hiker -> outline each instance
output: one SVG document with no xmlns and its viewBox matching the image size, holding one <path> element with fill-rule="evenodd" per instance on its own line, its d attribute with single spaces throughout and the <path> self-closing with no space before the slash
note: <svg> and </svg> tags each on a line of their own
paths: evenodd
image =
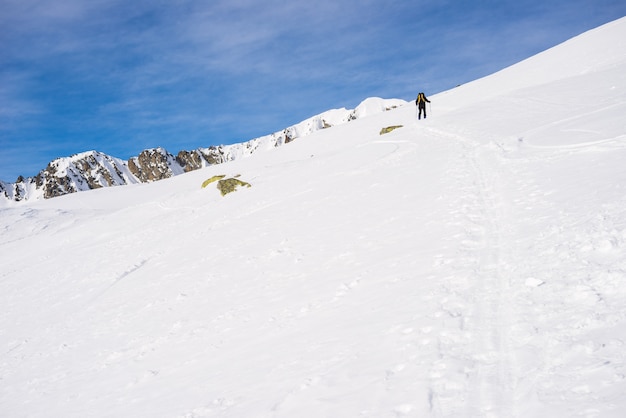
<svg viewBox="0 0 626 418">
<path fill-rule="evenodd" d="M 424 114 L 424 118 L 426 118 L 426 102 L 430 103 L 430 101 L 428 100 L 423 92 L 419 92 L 415 102 L 418 107 L 419 111 L 418 119 L 421 119 L 422 110 Z"/>
</svg>

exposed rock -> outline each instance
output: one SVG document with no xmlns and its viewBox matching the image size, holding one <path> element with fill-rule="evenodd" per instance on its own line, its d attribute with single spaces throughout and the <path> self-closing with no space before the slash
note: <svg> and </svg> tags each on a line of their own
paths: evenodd
<svg viewBox="0 0 626 418">
<path fill-rule="evenodd" d="M 0 182 L 0 191 L 1 197 L 3 197 L 7 199 L 11 199 L 8 193 L 8 190 L 7 190 L 9 186 L 5 183 L 1 181 Z"/>
<path fill-rule="evenodd" d="M 210 184 L 217 182 L 217 188 L 221 193 L 222 196 L 235 191 L 239 186 L 246 187 L 252 187 L 249 183 L 239 180 L 240 175 L 237 175 L 231 178 L 224 179 L 225 175 L 216 175 L 202 182 L 202 188 L 206 187 Z"/>
<path fill-rule="evenodd" d="M 151 182 L 160 180 L 171 177 L 179 171 L 185 172 L 179 165 L 175 164 L 175 159 L 172 154 L 161 148 L 143 150 L 138 156 L 131 158 L 128 162 L 128 167 L 131 173 L 141 182 Z"/>
<path fill-rule="evenodd" d="M 240 186 L 249 188 L 252 186 L 248 183 L 235 178 L 230 178 L 228 179 L 223 179 L 218 181 L 217 187 L 220 191 L 222 196 L 224 196 L 229 193 L 233 192 Z"/>
<path fill-rule="evenodd" d="M 291 142 L 296 139 L 297 135 L 292 131 L 294 130 L 286 129 L 284 131 L 284 143 L 286 144 Z"/>
<path fill-rule="evenodd" d="M 204 167 L 209 164 L 203 154 L 199 150 L 189 151 L 184 151 L 184 150 L 177 153 L 176 160 L 185 172 L 193 171 Z"/>
<path fill-rule="evenodd" d="M 203 182 L 201 187 L 204 188 L 208 186 L 208 185 L 212 183 L 220 180 L 224 178 L 226 176 L 224 175 L 217 175 L 208 179 Z"/>
<path fill-rule="evenodd" d="M 390 132 L 398 128 L 404 127 L 402 126 L 404 125 L 392 125 L 394 126 L 389 126 L 381 129 L 380 133 L 378 134 L 382 135 Z"/>
</svg>

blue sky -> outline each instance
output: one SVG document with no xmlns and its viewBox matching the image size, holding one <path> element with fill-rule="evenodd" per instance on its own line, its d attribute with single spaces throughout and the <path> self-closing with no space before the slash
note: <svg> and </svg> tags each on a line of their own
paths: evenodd
<svg viewBox="0 0 626 418">
<path fill-rule="evenodd" d="M 132 0 L 0 0 L 0 179 L 12 183 L 19 175 L 34 176 L 55 158 L 93 149 L 125 160 L 144 149 L 161 146 L 171 152 L 245 141 L 282 129 L 331 108 L 352 108 L 368 97 L 413 99 L 419 89 L 430 95 L 489 74 L 535 54 L 583 32 L 626 15 L 625 0 L 455 0 L 206 0 Z"/>
</svg>

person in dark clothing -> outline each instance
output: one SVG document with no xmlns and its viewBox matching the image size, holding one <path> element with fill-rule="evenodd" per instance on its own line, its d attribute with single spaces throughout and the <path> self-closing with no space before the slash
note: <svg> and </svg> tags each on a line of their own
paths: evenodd
<svg viewBox="0 0 626 418">
<path fill-rule="evenodd" d="M 419 92 L 417 97 L 416 100 L 416 105 L 418 106 L 419 112 L 418 119 L 421 119 L 422 110 L 424 114 L 424 118 L 426 118 L 426 102 L 430 103 L 430 101 L 428 100 L 423 92 Z"/>
</svg>

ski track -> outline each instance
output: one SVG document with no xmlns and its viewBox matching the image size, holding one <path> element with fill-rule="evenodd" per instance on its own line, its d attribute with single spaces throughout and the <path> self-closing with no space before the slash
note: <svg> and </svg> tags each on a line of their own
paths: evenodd
<svg viewBox="0 0 626 418">
<path fill-rule="evenodd" d="M 511 323 L 510 305 L 507 301 L 507 297 L 510 293 L 502 255 L 505 250 L 502 246 L 508 241 L 502 239 L 504 219 L 500 211 L 499 195 L 494 190 L 496 169 L 483 170 L 479 147 L 469 152 L 470 177 L 475 179 L 474 201 L 465 217 L 473 224 L 463 246 L 470 255 L 475 249 L 479 250 L 478 256 L 473 255 L 476 265 L 467 270 L 475 274 L 470 278 L 478 289 L 471 294 L 480 296 L 478 300 L 474 300 L 467 326 L 469 333 L 480 336 L 477 340 L 473 338 L 470 346 L 474 368 L 469 380 L 470 393 L 468 399 L 468 416 L 481 416 L 490 417 L 511 416 L 509 389 L 510 364 L 506 357 L 509 350 L 508 344 L 507 325 Z"/>
<path fill-rule="evenodd" d="M 538 182 L 545 182 L 537 170 L 555 159 L 574 159 L 582 153 L 602 153 L 624 152 L 624 144 L 612 140 L 572 147 L 527 147 L 522 143 L 509 148 L 492 143 L 478 144 L 459 134 L 427 128 L 428 132 L 444 140 L 457 142 L 462 151 L 450 166 L 449 173 L 456 187 L 447 192 L 460 197 L 450 208 L 461 231 L 457 236 L 459 252 L 452 258 L 438 261 L 447 274 L 438 315 L 444 322 L 438 341 L 439 357 L 431 367 L 432 390 L 431 411 L 434 416 L 509 417 L 540 416 L 546 411 L 567 411 L 572 416 L 619 416 L 612 397 L 626 389 L 624 362 L 615 356 L 615 350 L 626 345 L 621 336 L 598 341 L 603 329 L 624 329 L 626 314 L 616 312 L 615 307 L 624 303 L 626 291 L 616 283 L 626 275 L 626 261 L 618 253 L 626 248 L 626 225 L 615 221 L 624 218 L 624 203 L 606 203 L 598 214 L 597 207 L 591 207 L 587 219 L 574 218 L 554 203 L 553 192 Z M 578 410 L 575 402 L 593 403 L 593 399 L 603 399 L 603 409 Z M 576 360 L 585 366 L 571 367 Z M 562 324 L 554 329 L 547 324 Z"/>
<path fill-rule="evenodd" d="M 432 366 L 430 374 L 432 380 L 431 411 L 434 416 L 449 417 L 461 416 L 484 417 L 512 416 L 511 378 L 507 324 L 511 322 L 513 313 L 508 298 L 510 292 L 502 245 L 506 240 L 502 239 L 504 221 L 495 182 L 497 174 L 495 167 L 482 168 L 487 162 L 483 155 L 485 150 L 462 136 L 426 128 L 428 132 L 441 140 L 456 144 L 459 150 L 454 160 L 449 163 L 448 176 L 451 190 L 446 190 L 444 194 L 459 197 L 450 203 L 451 222 L 460 229 L 455 238 L 457 249 L 452 258 L 439 260 L 439 264 L 445 270 L 440 309 L 436 315 L 445 323 L 438 339 L 438 358 Z"/>
</svg>

